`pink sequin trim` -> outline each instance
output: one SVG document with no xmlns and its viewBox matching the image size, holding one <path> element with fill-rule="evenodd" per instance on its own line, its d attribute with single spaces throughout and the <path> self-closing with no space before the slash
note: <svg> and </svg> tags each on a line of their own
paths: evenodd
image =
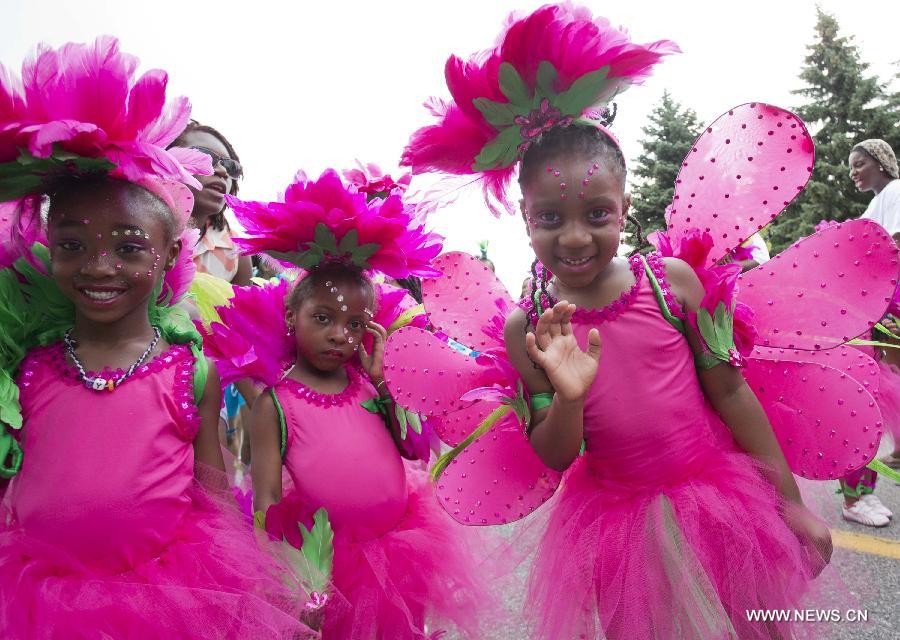
<svg viewBox="0 0 900 640">
<path fill-rule="evenodd" d="M 345 405 L 353 401 L 361 385 L 361 374 L 353 367 L 349 366 L 345 368 L 348 378 L 347 386 L 340 393 L 332 394 L 320 393 L 291 378 L 285 378 L 277 385 L 284 387 L 299 398 L 311 404 L 324 407 Z"/>
<path fill-rule="evenodd" d="M 658 283 L 662 292 L 669 311 L 676 317 L 681 319 L 685 319 L 684 313 L 675 296 L 672 292 L 666 277 L 665 265 L 661 255 L 654 252 L 645 256 L 646 261 Z"/>
<path fill-rule="evenodd" d="M 174 344 L 168 349 L 134 371 L 131 377 L 125 380 L 122 384 L 160 372 L 173 365 L 177 367 L 174 378 L 173 397 L 181 419 L 177 425 L 178 432 L 190 442 L 194 439 L 200 427 L 200 417 L 198 408 L 194 401 L 194 358 L 189 346 Z M 67 363 L 64 349 L 61 342 L 34 350 L 22 365 L 19 381 L 20 391 L 24 399 L 30 391 L 34 377 L 38 369 L 42 367 L 58 373 L 61 380 L 69 386 L 85 386 L 76 369 Z M 125 370 L 106 367 L 100 372 L 86 372 L 89 377 L 102 376 L 108 378 L 124 375 Z"/>
</svg>

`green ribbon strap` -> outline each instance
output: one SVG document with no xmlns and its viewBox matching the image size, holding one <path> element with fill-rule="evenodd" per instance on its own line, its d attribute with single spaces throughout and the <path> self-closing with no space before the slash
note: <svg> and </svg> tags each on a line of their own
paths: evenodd
<svg viewBox="0 0 900 640">
<path fill-rule="evenodd" d="M 485 433 L 499 421 L 512 411 L 513 407 L 507 404 L 504 404 L 498 407 L 481 422 L 470 435 L 465 438 L 460 444 L 441 456 L 436 462 L 431 471 L 431 479 L 436 482 L 450 463 L 467 447 Z"/>
<path fill-rule="evenodd" d="M 877 459 L 873 459 L 867 466 L 867 468 L 896 482 L 900 483 L 900 473 Z"/>
<path fill-rule="evenodd" d="M 555 394 L 551 391 L 546 393 L 542 393 L 532 394 L 530 397 L 530 402 L 532 413 L 551 406 L 553 398 Z"/>
</svg>

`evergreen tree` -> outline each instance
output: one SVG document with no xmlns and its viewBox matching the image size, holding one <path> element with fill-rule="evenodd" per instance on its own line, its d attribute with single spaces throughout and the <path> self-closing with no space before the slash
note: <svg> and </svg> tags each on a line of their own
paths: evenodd
<svg viewBox="0 0 900 640">
<path fill-rule="evenodd" d="M 633 171 L 634 181 L 632 191 L 633 200 L 631 214 L 641 223 L 645 235 L 651 231 L 665 229 L 664 212 L 673 199 L 675 182 L 681 162 L 690 149 L 698 134 L 699 127 L 694 110 L 684 108 L 666 91 L 649 117 L 649 124 L 641 129 L 646 136 L 641 142 L 642 152 Z M 634 228 L 628 227 L 633 237 Z"/>
<path fill-rule="evenodd" d="M 769 238 L 774 252 L 780 251 L 796 240 L 813 232 L 815 223 L 825 219 L 844 220 L 859 217 L 872 197 L 871 193 L 859 194 L 849 178 L 848 157 L 853 146 L 866 138 L 884 138 L 896 149 L 900 140 L 900 128 L 897 123 L 900 107 L 877 77 L 865 75 L 869 64 L 862 62 L 858 47 L 853 42 L 853 37 L 839 36 L 839 25 L 834 17 L 817 8 L 818 19 L 815 29 L 815 41 L 807 47 L 809 53 L 800 77 L 806 86 L 794 92 L 807 100 L 795 111 L 807 124 L 816 144 L 816 161 L 812 177 L 806 189 L 769 228 Z"/>
</svg>

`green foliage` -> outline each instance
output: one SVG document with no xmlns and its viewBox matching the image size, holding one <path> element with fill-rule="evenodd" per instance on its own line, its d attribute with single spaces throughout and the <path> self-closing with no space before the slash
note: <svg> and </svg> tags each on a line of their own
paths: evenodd
<svg viewBox="0 0 900 640">
<path fill-rule="evenodd" d="M 675 182 L 681 162 L 696 139 L 700 127 L 694 110 L 682 107 L 667 90 L 649 117 L 649 124 L 642 129 L 646 137 L 641 142 L 643 150 L 633 171 L 632 207 L 631 214 L 641 223 L 645 235 L 655 230 L 665 229 L 664 212 L 673 199 Z M 635 229 L 629 227 L 632 236 Z"/>
<path fill-rule="evenodd" d="M 800 77 L 806 86 L 793 92 L 804 98 L 804 103 L 795 110 L 807 124 L 816 144 L 816 162 L 812 178 L 807 188 L 770 227 L 770 241 L 774 252 L 779 252 L 798 239 L 813 232 L 815 224 L 826 219 L 840 221 L 860 217 L 874 194 L 857 192 L 849 178 L 848 157 L 853 146 L 866 138 L 883 138 L 895 149 L 900 148 L 900 95 L 888 93 L 888 89 L 877 77 L 867 75 L 868 64 L 862 61 L 859 49 L 853 42 L 853 36 L 840 36 L 838 23 L 834 17 L 817 8 L 818 17 L 814 42 L 807 47 L 808 53 Z"/>
</svg>

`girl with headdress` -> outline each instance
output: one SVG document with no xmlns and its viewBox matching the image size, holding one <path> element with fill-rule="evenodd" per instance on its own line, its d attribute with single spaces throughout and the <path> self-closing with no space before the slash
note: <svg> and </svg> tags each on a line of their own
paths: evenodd
<svg viewBox="0 0 900 640">
<path fill-rule="evenodd" d="M 429 103 L 439 122 L 414 133 L 403 159 L 415 172 L 435 171 L 480 180 L 491 209 L 511 208 L 505 191 L 518 166 L 520 210 L 536 256 L 531 294 L 512 313 L 484 269 L 452 253 L 442 265 L 447 283 L 424 293 L 431 322 L 460 341 L 485 345 L 475 360 L 451 352 L 416 330 L 402 330 L 390 338 L 386 351 L 388 385 L 397 399 L 423 411 L 440 411 L 478 425 L 472 432 L 442 434 L 455 447 L 434 467 L 439 499 L 459 522 L 475 525 L 499 524 L 524 517 L 549 499 L 567 470 L 532 567 L 526 603 L 537 636 L 547 638 L 787 638 L 806 630 L 785 621 L 758 622 L 747 611 L 796 608 L 831 555 L 830 531 L 804 507 L 791 471 L 822 479 L 867 463 L 880 435 L 880 416 L 863 384 L 826 364 L 797 371 L 804 359 L 813 360 L 860 332 L 883 292 L 855 291 L 857 309 L 817 308 L 814 329 L 805 315 L 786 340 L 782 315 L 792 309 L 785 277 L 807 275 L 832 239 L 826 237 L 779 272 L 774 267 L 740 292 L 761 302 L 759 342 L 748 322 L 748 307 L 734 299 L 738 265 L 714 266 L 783 208 L 769 193 L 800 192 L 812 166 L 812 142 L 796 116 L 757 102 L 731 110 L 709 128 L 683 163 L 662 249 L 692 262 L 658 254 L 616 256 L 629 207 L 624 154 L 608 127 L 616 112 L 609 99 L 647 76 L 662 56 L 678 51 L 670 40 L 641 45 L 586 9 L 566 4 L 542 7 L 523 19 L 511 19 L 495 47 L 466 61 L 451 56 L 444 70 L 453 101 Z M 884 247 L 872 225 L 862 223 L 859 243 L 838 242 L 846 253 L 870 250 L 844 284 L 858 287 L 869 275 L 887 270 L 894 249 Z M 840 398 L 840 408 L 825 407 L 816 394 L 819 386 Z M 842 266 L 839 252 L 826 251 L 820 267 Z M 826 419 L 836 442 L 814 430 Z M 444 375 L 420 380 L 424 364 Z M 796 388 L 786 392 L 788 374 L 796 375 Z M 417 394 L 426 387 L 434 390 L 421 404 Z M 527 443 L 515 428 L 526 424 Z M 448 297 L 455 289 L 465 302 Z"/>
<path fill-rule="evenodd" d="M 103 36 L 90 45 L 68 44 L 56 50 L 43 47 L 23 65 L 21 80 L 0 67 L 0 197 L 7 202 L 0 290 L 3 325 L 0 417 L 4 431 L 0 452 L 3 476 L 13 477 L 0 510 L 0 635 L 9 638 L 133 638 L 194 637 L 199 633 L 222 638 L 305 638 L 317 635 L 299 620 L 304 609 L 301 586 L 284 565 L 263 551 L 227 497 L 216 427 L 220 396 L 217 372 L 200 352 L 200 336 L 175 305 L 185 293 L 194 271 L 181 235 L 193 206 L 194 174 L 209 174 L 209 158 L 193 150 L 166 147 L 184 127 L 191 109 L 185 98 L 165 104 L 166 74 L 156 69 L 136 78 L 137 59 L 120 51 L 117 40 Z"/>
<path fill-rule="evenodd" d="M 246 234 L 235 240 L 246 253 L 264 252 L 276 259 L 308 271 L 290 288 L 283 282 L 259 291 L 241 291 L 223 313 L 224 324 L 212 324 L 211 344 L 221 345 L 222 369 L 235 368 L 229 375 L 249 375 L 269 386 L 254 406 L 251 434 L 254 457 L 252 472 L 256 518 L 270 533 L 302 549 L 315 537 L 314 530 L 333 532 L 333 552 L 323 566 L 351 607 L 347 614 L 325 610 L 323 635 L 336 638 L 422 638 L 428 629 L 450 622 L 471 635 L 476 628 L 480 589 L 471 558 L 467 556 L 448 519 L 433 502 L 428 485 L 408 480 L 403 463 L 403 433 L 418 419 L 397 410 L 385 383 L 383 362 L 386 328 L 375 322 L 376 291 L 369 274 L 380 273 L 392 278 L 437 276 L 430 263 L 441 247 L 440 237 L 425 230 L 419 215 L 394 192 L 375 198 L 346 185 L 332 169 L 313 181 L 299 173 L 280 202 L 254 202 L 228 199 Z M 283 496 L 282 467 L 290 474 L 294 491 Z M 253 294 L 258 301 L 242 306 L 237 297 Z M 247 317 L 238 318 L 239 307 L 247 310 Z M 252 335 L 235 338 L 253 326 Z"/>
</svg>

